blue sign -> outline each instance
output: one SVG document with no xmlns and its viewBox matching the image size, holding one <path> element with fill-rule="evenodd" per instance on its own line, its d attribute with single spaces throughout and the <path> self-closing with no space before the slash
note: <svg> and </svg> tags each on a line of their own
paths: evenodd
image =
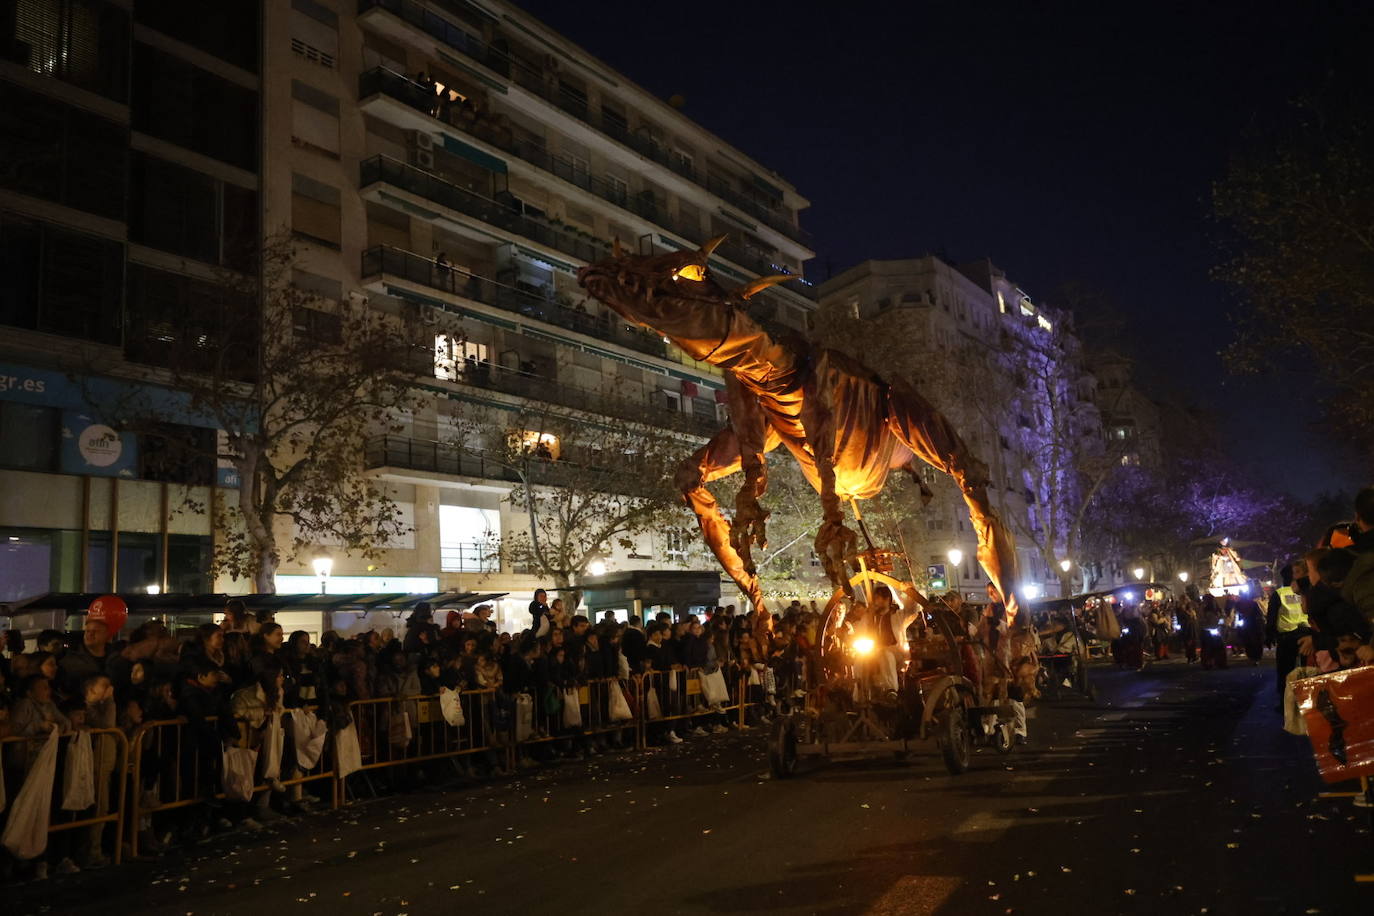
<svg viewBox="0 0 1374 916">
<path fill-rule="evenodd" d="M 166 421 L 193 426 L 215 428 L 219 425 L 215 420 L 192 408 L 188 393 L 159 386 L 134 383 L 102 377 L 75 378 L 60 371 L 0 362 L 0 399 L 87 412 L 96 410 L 115 415 L 122 409 L 144 414 L 155 414 Z"/>
<path fill-rule="evenodd" d="M 217 469 L 217 486 L 229 489 L 238 489 L 240 485 L 240 475 L 237 469 L 231 466 L 226 466 L 222 464 Z"/>
<path fill-rule="evenodd" d="M 70 474 L 133 478 L 137 476 L 137 436 L 119 432 L 91 415 L 66 409 L 62 415 L 60 462 L 62 472 Z"/>
</svg>

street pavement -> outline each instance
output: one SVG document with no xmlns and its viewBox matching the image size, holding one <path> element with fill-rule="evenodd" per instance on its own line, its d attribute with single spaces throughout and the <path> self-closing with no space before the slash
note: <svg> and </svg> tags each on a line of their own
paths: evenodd
<svg viewBox="0 0 1374 916">
<path fill-rule="evenodd" d="M 1093 668 L 1098 697 L 1037 704 L 1030 744 L 1005 757 L 980 748 L 970 773 L 950 778 L 931 744 L 909 760 L 812 766 L 791 781 L 768 778 L 763 730 L 549 767 L 504 781 L 447 791 L 419 790 L 216 840 L 150 861 L 0 890 L 0 912 L 96 914 L 382 914 L 504 913 L 897 914 L 1342 914 L 1374 905 L 1374 886 L 1354 883 L 1356 872 L 1374 872 L 1374 850 L 1365 816 L 1346 799 L 1323 799 L 1306 741 L 1281 732 L 1268 660 L 1208 673 L 1172 660 L 1140 673 Z"/>
</svg>

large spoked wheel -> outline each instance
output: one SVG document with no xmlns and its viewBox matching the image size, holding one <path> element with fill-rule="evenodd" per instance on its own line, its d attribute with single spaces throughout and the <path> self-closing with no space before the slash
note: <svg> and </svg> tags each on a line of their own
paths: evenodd
<svg viewBox="0 0 1374 916">
<path fill-rule="evenodd" d="M 957 697 L 951 697 L 946 703 L 946 707 L 939 715 L 937 727 L 937 740 L 940 747 L 946 768 L 951 775 L 959 775 L 967 772 L 971 764 L 973 738 L 969 726 L 966 707 Z"/>
<path fill-rule="evenodd" d="M 782 716 L 775 721 L 769 747 L 769 759 L 772 775 L 779 779 L 787 779 L 795 775 L 797 766 L 796 735 L 796 725 L 791 716 Z"/>
</svg>

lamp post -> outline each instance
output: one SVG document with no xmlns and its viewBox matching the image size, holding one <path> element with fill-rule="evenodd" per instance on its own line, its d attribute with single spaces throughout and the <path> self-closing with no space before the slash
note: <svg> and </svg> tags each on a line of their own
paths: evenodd
<svg viewBox="0 0 1374 916">
<path fill-rule="evenodd" d="M 1178 577 L 1181 582 L 1185 584 L 1189 581 L 1189 573 L 1186 571 L 1182 571 L 1178 573 Z"/>
<path fill-rule="evenodd" d="M 327 593 L 327 581 L 332 572 L 333 562 L 332 558 L 327 556 L 321 556 L 314 559 L 312 564 L 316 575 L 320 580 L 320 594 L 323 595 Z"/>
<path fill-rule="evenodd" d="M 1143 580 L 1145 573 L 1145 569 L 1142 567 L 1135 567 L 1132 571 L 1135 578 L 1139 581 Z"/>
<path fill-rule="evenodd" d="M 960 591 L 961 565 L 963 557 L 962 551 L 958 548 L 952 548 L 947 553 L 947 558 L 951 565 L 951 584 L 955 591 L 963 596 Z"/>
</svg>

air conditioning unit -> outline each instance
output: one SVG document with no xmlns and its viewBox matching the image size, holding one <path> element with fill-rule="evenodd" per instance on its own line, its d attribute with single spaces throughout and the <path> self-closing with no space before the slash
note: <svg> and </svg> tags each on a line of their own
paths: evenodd
<svg viewBox="0 0 1374 916">
<path fill-rule="evenodd" d="M 419 168 L 432 171 L 435 167 L 435 158 L 432 150 L 417 149 L 411 150 L 411 164 Z"/>
<path fill-rule="evenodd" d="M 407 136 L 408 146 L 414 150 L 432 151 L 434 147 L 434 137 L 426 131 L 407 131 Z"/>
</svg>

